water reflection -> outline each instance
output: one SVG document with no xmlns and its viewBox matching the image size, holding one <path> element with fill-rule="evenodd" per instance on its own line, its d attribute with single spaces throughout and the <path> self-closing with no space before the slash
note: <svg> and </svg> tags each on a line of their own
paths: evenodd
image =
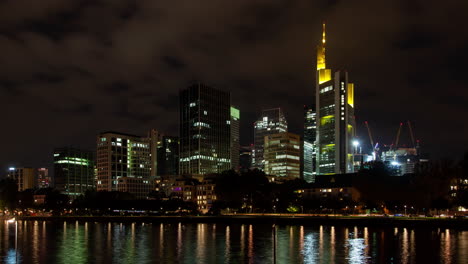
<svg viewBox="0 0 468 264">
<path fill-rule="evenodd" d="M 16 263 L 16 256 L 23 263 L 249 263 L 271 263 L 273 254 L 273 235 L 271 225 L 231 224 L 184 224 L 180 223 L 166 224 L 137 224 L 78 222 L 65 222 L 59 223 L 39 221 L 18 221 L 18 234 L 16 235 L 15 225 L 0 224 L 0 263 Z M 440 263 L 465 263 L 468 256 L 468 231 L 460 231 L 444 229 L 438 231 L 390 227 L 385 229 L 362 227 L 318 226 L 277 226 L 277 239 L 276 250 L 279 263 Z M 18 239 L 18 250 L 15 250 L 15 239 Z"/>
</svg>

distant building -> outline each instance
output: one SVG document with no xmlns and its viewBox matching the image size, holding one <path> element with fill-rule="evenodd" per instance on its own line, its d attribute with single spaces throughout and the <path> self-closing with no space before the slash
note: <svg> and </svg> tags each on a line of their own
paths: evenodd
<svg viewBox="0 0 468 264">
<path fill-rule="evenodd" d="M 230 145 L 231 155 L 230 153 L 231 161 L 231 168 L 235 170 L 235 171 L 239 171 L 239 162 L 240 140 L 240 113 L 239 109 L 236 108 L 231 106 L 230 111 L 231 115 L 231 119 L 230 123 L 231 127 L 231 138 Z"/>
<path fill-rule="evenodd" d="M 180 174 L 198 174 L 219 173 L 223 171 L 231 169 L 230 149 L 231 141 L 231 111 L 230 93 L 212 88 L 200 83 L 197 83 L 181 91 L 179 95 L 180 99 L 180 155 L 179 168 Z"/>
<path fill-rule="evenodd" d="M 316 122 L 316 114 L 314 108 L 310 107 L 304 106 L 304 126 L 303 149 L 303 177 L 306 182 L 310 183 L 314 182 L 316 171 L 316 131 L 317 127 Z"/>
<path fill-rule="evenodd" d="M 113 191 L 126 190 L 137 197 L 146 197 L 148 193 L 147 190 L 147 184 L 152 188 L 153 180 L 151 174 L 150 139 L 133 135 L 115 132 L 105 132 L 98 135 L 97 140 L 97 191 Z M 118 186 L 120 184 L 127 186 Z"/>
<path fill-rule="evenodd" d="M 281 109 L 282 108 L 276 108 L 270 109 L 263 110 L 260 118 L 254 124 L 254 148 L 252 154 L 252 167 L 257 168 L 263 170 L 265 161 L 264 156 L 264 141 L 266 136 L 278 133 L 287 132 L 288 128 L 286 119 Z"/>
<path fill-rule="evenodd" d="M 54 185 L 56 189 L 69 196 L 74 197 L 84 194 L 86 190 L 94 188 L 95 184 L 95 178 L 94 167 L 95 163 L 94 156 L 94 152 L 70 147 L 64 147 L 54 149 Z"/>
<path fill-rule="evenodd" d="M 355 137 L 354 94 L 354 84 L 348 81 L 348 73 L 344 71 L 336 71 L 333 76 L 331 70 L 326 68 L 325 57 L 325 24 L 323 24 L 323 32 L 322 41 L 317 50 L 316 106 L 317 134 L 317 175 L 326 175 L 354 172 L 353 159 L 353 141 Z"/>
<path fill-rule="evenodd" d="M 179 138 L 174 136 L 169 136 L 161 135 L 158 141 L 157 152 L 157 176 L 170 175 L 179 175 Z"/>
<path fill-rule="evenodd" d="M 15 181 L 18 187 L 18 191 L 23 191 L 29 189 L 31 189 L 35 187 L 35 180 L 34 182 L 35 174 L 35 169 L 33 168 L 18 168 L 10 167 L 8 171 L 7 176 Z"/>
<path fill-rule="evenodd" d="M 49 170 L 46 168 L 38 168 L 36 172 L 37 183 L 37 187 L 40 188 L 47 188 L 51 186 L 51 179 L 49 175 Z"/>
<path fill-rule="evenodd" d="M 264 150 L 265 168 L 265 174 L 282 177 L 287 177 L 300 178 L 300 159 L 302 154 L 301 149 L 301 141 L 300 136 L 292 133 L 284 132 L 265 136 Z"/>
<path fill-rule="evenodd" d="M 241 172 L 245 172 L 251 169 L 252 165 L 252 155 L 253 145 L 249 146 L 244 146 L 240 147 L 239 161 L 240 171 Z"/>
<path fill-rule="evenodd" d="M 391 169 L 395 176 L 401 176 L 401 175 L 414 173 L 416 164 L 419 162 L 419 157 L 416 148 L 399 148 L 394 150 L 390 150 L 382 152 L 381 158 L 384 163 Z"/>
<path fill-rule="evenodd" d="M 186 202 L 192 202 L 196 204 L 199 211 L 203 213 L 207 213 L 211 208 L 214 201 L 216 201 L 215 184 L 210 181 L 205 181 L 199 182 L 188 179 L 178 178 L 172 187 L 172 197 L 180 199 Z"/>
</svg>

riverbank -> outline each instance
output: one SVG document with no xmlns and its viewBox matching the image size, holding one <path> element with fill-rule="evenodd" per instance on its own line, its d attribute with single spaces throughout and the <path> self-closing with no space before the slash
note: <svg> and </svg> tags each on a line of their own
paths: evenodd
<svg viewBox="0 0 468 264">
<path fill-rule="evenodd" d="M 420 218 L 398 217 L 379 217 L 355 216 L 351 217 L 341 216 L 305 216 L 283 215 L 224 215 L 222 216 L 23 216 L 18 218 L 18 220 L 45 221 L 68 221 L 91 222 L 114 222 L 129 223 L 133 222 L 146 223 L 210 223 L 233 224 L 266 224 L 291 225 L 302 225 L 306 226 L 323 225 L 381 227 L 397 227 L 420 228 L 448 228 L 468 230 L 468 219 L 436 218 Z"/>
</svg>

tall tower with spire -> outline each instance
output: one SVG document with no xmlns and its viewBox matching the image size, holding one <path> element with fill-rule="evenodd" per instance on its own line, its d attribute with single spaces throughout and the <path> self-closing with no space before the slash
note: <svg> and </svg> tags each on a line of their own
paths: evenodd
<svg viewBox="0 0 468 264">
<path fill-rule="evenodd" d="M 354 84 L 348 82 L 348 73 L 345 71 L 337 71 L 332 75 L 331 69 L 326 69 L 325 52 L 326 38 L 325 23 L 323 23 L 322 41 L 317 48 L 316 96 L 317 140 L 317 152 L 316 161 L 317 175 L 327 175 L 354 172 L 353 163 L 355 149 L 353 147 L 352 143 L 355 137 L 354 96 Z"/>
</svg>

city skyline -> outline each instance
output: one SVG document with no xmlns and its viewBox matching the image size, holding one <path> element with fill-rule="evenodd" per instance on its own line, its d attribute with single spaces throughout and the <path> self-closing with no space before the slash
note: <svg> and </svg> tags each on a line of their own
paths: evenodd
<svg viewBox="0 0 468 264">
<path fill-rule="evenodd" d="M 53 148 L 71 145 L 93 150 L 95 134 L 108 130 L 139 134 L 154 128 L 171 135 L 178 135 L 178 92 L 195 79 L 232 94 L 232 101 L 241 111 L 241 145 L 253 144 L 253 123 L 262 109 L 280 107 L 284 109 L 290 132 L 302 134 L 303 120 L 303 106 L 314 102 L 315 45 L 319 41 L 322 19 L 327 20 L 328 48 L 333 51 L 326 59 L 331 69 L 347 69 L 359 87 L 356 97 L 357 132 L 363 142 L 369 144 L 363 122 L 368 120 L 377 141 L 391 145 L 400 122 L 410 120 L 414 123 L 416 138 L 420 139 L 423 152 L 429 152 L 433 158 L 446 157 L 457 159 L 465 151 L 467 128 L 458 116 L 467 115 L 467 85 L 461 76 L 465 67 L 462 62 L 468 55 L 462 44 L 468 41 L 451 26 L 443 26 L 444 21 L 457 21 L 462 19 L 463 4 L 450 12 L 434 11 L 435 1 L 409 5 L 378 4 L 366 1 L 353 7 L 353 20 L 346 14 L 350 7 L 344 2 L 314 4 L 297 1 L 287 4 L 259 4 L 235 3 L 227 11 L 223 3 L 214 4 L 210 13 L 226 10 L 218 16 L 220 27 L 193 12 L 180 11 L 170 19 L 156 20 L 155 9 L 144 9 L 149 2 L 143 1 L 134 5 L 104 4 L 100 6 L 64 4 L 38 5 L 35 12 L 15 8 L 16 3 L 4 3 L 1 10 L 9 10 L 10 14 L 2 13 L 3 29 L 0 41 L 0 93 L 3 121 L 9 128 L 0 132 L 6 141 L 6 152 L 0 154 L 0 165 L 5 170 L 8 166 L 41 167 L 51 163 Z M 163 14 L 172 14 L 176 9 L 168 4 L 156 7 Z M 409 142 L 409 136 L 402 131 L 402 143 Z M 443 126 L 434 126 L 434 120 L 443 120 Z M 97 17 L 109 23 L 96 24 Z M 34 137 L 30 136 L 31 127 L 35 129 Z M 380 10 L 382 18 L 373 15 Z M 434 55 L 434 50 L 445 50 Z"/>
</svg>

